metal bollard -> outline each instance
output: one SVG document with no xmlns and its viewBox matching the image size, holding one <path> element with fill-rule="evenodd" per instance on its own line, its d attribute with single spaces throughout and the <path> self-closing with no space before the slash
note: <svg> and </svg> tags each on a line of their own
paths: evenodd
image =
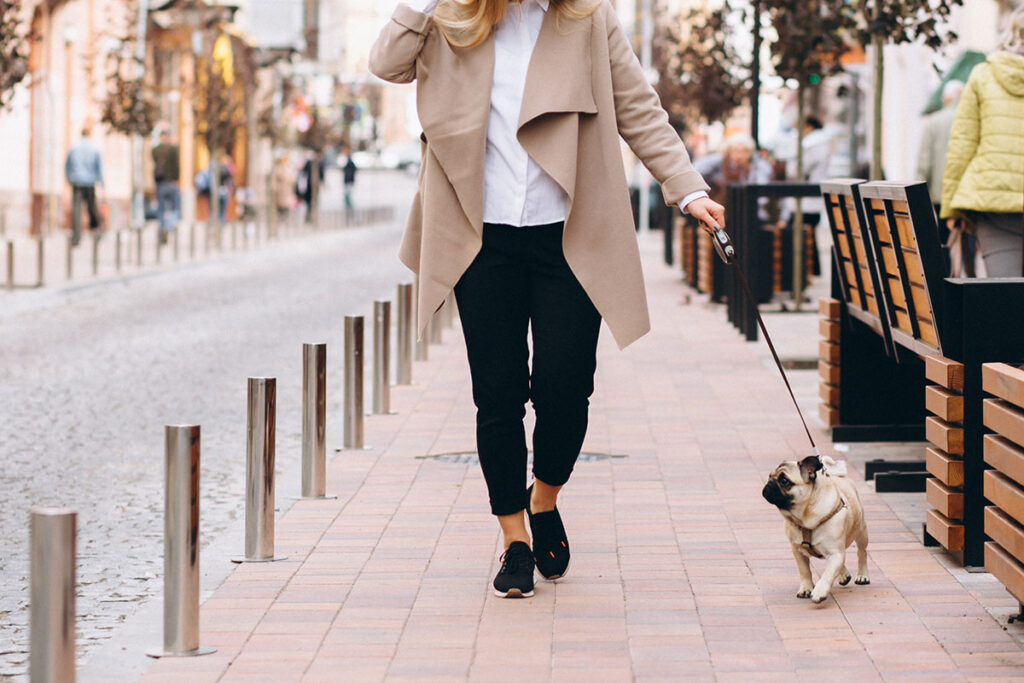
<svg viewBox="0 0 1024 683">
<path fill-rule="evenodd" d="M 250 378 L 248 382 L 247 456 L 246 479 L 246 514 L 245 555 L 241 558 L 234 558 L 232 562 L 266 562 L 286 559 L 274 555 L 274 498 L 275 436 L 276 406 L 276 378 Z"/>
<path fill-rule="evenodd" d="M 453 292 L 449 292 L 445 299 L 441 312 L 444 326 L 445 328 L 449 329 L 453 328 L 455 300 Z"/>
<path fill-rule="evenodd" d="M 429 329 L 430 339 L 430 344 L 438 344 L 442 343 L 442 337 L 443 321 L 440 311 L 435 311 L 431 318 Z"/>
<path fill-rule="evenodd" d="M 175 262 L 179 262 L 179 246 L 180 226 L 176 226 L 172 232 L 173 242 L 173 258 Z"/>
<path fill-rule="evenodd" d="M 196 425 L 165 425 L 165 482 L 163 646 L 147 651 L 147 655 L 155 658 L 195 656 L 212 653 L 216 650 L 199 644 L 199 527 L 200 427 Z"/>
<path fill-rule="evenodd" d="M 33 507 L 30 511 L 31 576 L 30 583 L 30 680 L 34 683 L 73 683 L 75 679 L 75 609 L 76 511 L 64 508 Z"/>
<path fill-rule="evenodd" d="M 195 223 L 193 220 L 190 224 L 189 254 L 190 260 L 195 260 L 196 254 L 196 244 Z"/>
<path fill-rule="evenodd" d="M 37 239 L 37 287 L 42 287 L 44 284 L 45 243 L 44 237 L 40 236 Z"/>
<path fill-rule="evenodd" d="M 362 316 L 344 316 L 344 401 L 343 448 L 363 449 L 363 340 L 364 320 Z"/>
<path fill-rule="evenodd" d="M 98 275 L 99 271 L 99 243 L 100 241 L 99 236 L 94 234 L 92 238 L 92 274 L 94 277 Z"/>
<path fill-rule="evenodd" d="M 7 274 L 6 287 L 9 291 L 14 289 L 15 276 L 14 243 L 11 239 L 7 241 L 6 258 Z"/>
<path fill-rule="evenodd" d="M 73 277 L 73 258 L 74 248 L 69 237 L 66 243 L 66 279 L 70 281 Z"/>
<path fill-rule="evenodd" d="M 115 270 L 120 273 L 122 264 L 122 230 L 119 229 L 115 231 Z"/>
<path fill-rule="evenodd" d="M 154 252 L 155 256 L 155 263 L 160 265 L 161 261 L 161 250 L 162 252 L 161 235 L 163 234 L 163 230 L 159 227 L 157 227 L 156 234 L 157 234 L 157 238 L 155 242 Z"/>
<path fill-rule="evenodd" d="M 397 286 L 397 305 L 398 309 L 397 318 L 397 385 L 408 385 L 412 383 L 412 361 L 413 309 L 413 284 L 403 283 Z"/>
<path fill-rule="evenodd" d="M 136 266 L 141 267 L 143 260 L 143 227 L 135 228 L 136 240 Z"/>
<path fill-rule="evenodd" d="M 337 498 L 326 494 L 326 442 L 325 431 L 326 409 L 326 355 L 327 345 L 323 343 L 303 344 L 303 379 L 301 496 L 305 499 L 314 499 Z"/>
<path fill-rule="evenodd" d="M 373 396 L 373 414 L 388 414 L 390 410 L 390 309 L 391 305 L 389 301 L 374 301 L 374 373 Z"/>
</svg>

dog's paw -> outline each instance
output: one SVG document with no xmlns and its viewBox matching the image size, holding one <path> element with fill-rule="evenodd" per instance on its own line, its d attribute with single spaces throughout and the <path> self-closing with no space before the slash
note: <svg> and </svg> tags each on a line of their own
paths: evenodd
<svg viewBox="0 0 1024 683">
<path fill-rule="evenodd" d="M 810 597 L 811 601 L 815 604 L 819 604 L 826 600 L 828 596 L 828 591 L 818 591 L 816 590 L 811 593 Z"/>
<path fill-rule="evenodd" d="M 811 597 L 811 589 L 807 589 L 801 588 L 796 595 L 796 597 L 802 599 L 806 599 Z"/>
<path fill-rule="evenodd" d="M 863 575 L 858 575 L 855 579 L 855 584 L 860 585 L 866 585 L 870 584 L 869 576 Z"/>
<path fill-rule="evenodd" d="M 846 573 L 838 579 L 839 585 L 844 586 L 848 585 L 852 578 L 850 574 Z"/>
</svg>

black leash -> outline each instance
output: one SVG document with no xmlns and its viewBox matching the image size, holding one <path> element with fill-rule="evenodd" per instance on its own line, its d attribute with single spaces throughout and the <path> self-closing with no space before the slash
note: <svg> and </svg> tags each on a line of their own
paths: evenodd
<svg viewBox="0 0 1024 683">
<path fill-rule="evenodd" d="M 800 409 L 783 366 L 759 312 L 757 303 L 754 298 L 748 284 L 736 259 L 735 249 L 727 233 L 720 226 L 714 225 L 715 232 L 711 236 L 715 250 L 724 263 L 732 266 L 741 284 L 749 304 L 753 310 L 759 327 L 762 332 L 802 423 L 815 455 L 820 455 L 805 419 Z"/>
</svg>

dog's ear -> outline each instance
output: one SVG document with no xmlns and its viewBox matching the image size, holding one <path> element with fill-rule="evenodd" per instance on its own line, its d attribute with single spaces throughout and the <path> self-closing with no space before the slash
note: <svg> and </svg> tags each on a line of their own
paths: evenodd
<svg viewBox="0 0 1024 683">
<path fill-rule="evenodd" d="M 801 475 L 805 482 L 811 483 L 815 481 L 817 471 L 823 468 L 821 459 L 817 455 L 807 457 L 799 462 L 799 467 Z"/>
</svg>

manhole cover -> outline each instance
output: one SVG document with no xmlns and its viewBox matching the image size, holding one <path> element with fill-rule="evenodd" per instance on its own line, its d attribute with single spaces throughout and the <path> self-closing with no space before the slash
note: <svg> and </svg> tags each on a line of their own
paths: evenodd
<svg viewBox="0 0 1024 683">
<path fill-rule="evenodd" d="M 424 459 L 434 461 L 458 464 L 471 465 L 479 465 L 479 457 L 477 451 L 461 451 L 459 452 L 453 452 L 437 454 L 432 454 L 416 456 L 417 459 Z M 588 452 L 581 452 L 578 458 L 577 462 L 583 463 L 598 462 L 611 459 L 622 459 L 628 457 L 626 454 L 615 454 Z M 528 462 L 532 463 L 533 455 L 532 450 L 528 454 Z"/>
</svg>

